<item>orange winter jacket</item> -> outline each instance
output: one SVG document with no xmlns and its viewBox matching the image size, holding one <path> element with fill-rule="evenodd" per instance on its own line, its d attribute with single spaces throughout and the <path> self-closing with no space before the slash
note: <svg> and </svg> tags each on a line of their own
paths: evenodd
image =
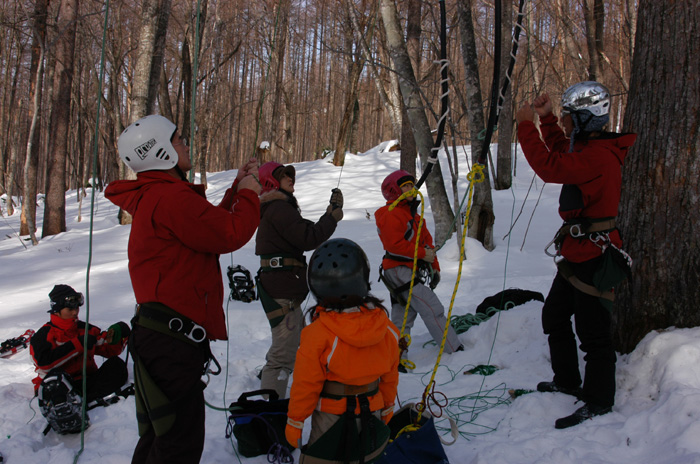
<svg viewBox="0 0 700 464">
<path fill-rule="evenodd" d="M 340 415 L 346 411 L 346 400 L 320 397 L 326 379 L 348 385 L 367 385 L 379 379 L 379 391 L 369 398 L 370 410 L 377 411 L 393 406 L 398 386 L 398 365 L 399 361 L 398 330 L 381 307 L 375 307 L 368 303 L 365 307 L 345 308 L 342 313 L 320 307 L 316 308 L 315 321 L 302 330 L 300 346 L 297 353 L 289 405 L 288 418 L 302 423 L 316 409 L 328 413 Z M 355 412 L 359 415 L 359 403 Z"/>
<path fill-rule="evenodd" d="M 416 238 L 418 234 L 418 226 L 420 222 L 420 217 L 412 212 L 409 202 L 403 199 L 395 208 L 390 211 L 391 202 L 380 208 L 375 213 L 375 219 L 378 233 L 385 251 L 393 255 L 404 258 L 404 260 L 396 260 L 385 257 L 382 262 L 382 268 L 389 269 L 402 265 L 411 267 L 415 251 Z M 424 222 L 419 236 L 418 259 L 423 259 L 425 255 L 425 247 L 433 248 L 433 239 Z M 441 271 L 437 257 L 432 264 L 434 271 Z"/>
</svg>

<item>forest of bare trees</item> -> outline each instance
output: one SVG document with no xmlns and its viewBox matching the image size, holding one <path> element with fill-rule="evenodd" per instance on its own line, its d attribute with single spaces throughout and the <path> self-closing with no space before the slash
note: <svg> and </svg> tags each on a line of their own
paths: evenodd
<svg viewBox="0 0 700 464">
<path fill-rule="evenodd" d="M 202 173 L 237 168 L 263 140 L 271 143 L 268 157 L 284 163 L 315 159 L 340 147 L 352 152 L 364 151 L 387 139 L 402 139 L 402 102 L 378 1 L 315 1 L 265 0 L 254 2 L 203 0 L 132 0 L 113 2 L 78 0 L 3 0 L 0 4 L 0 149 L 2 154 L 0 191 L 15 200 L 1 206 L 7 213 L 25 203 L 24 198 L 87 185 L 95 168 L 97 187 L 125 175 L 116 155 L 116 140 L 122 129 L 145 109 L 170 117 L 194 142 L 195 167 Z M 605 82 L 617 96 L 614 123 L 621 121 L 629 78 L 634 29 L 635 0 L 560 0 L 526 3 L 526 29 L 514 73 L 512 106 L 544 90 L 556 95 L 571 82 L 595 76 Z M 459 8 L 472 11 L 473 36 L 483 112 L 488 101 L 493 60 L 494 15 L 492 2 L 477 0 L 446 1 L 451 117 L 448 140 L 465 146 L 474 137 L 469 128 L 469 93 L 460 43 Z M 405 30 L 407 18 L 412 17 L 411 58 L 428 122 L 434 128 L 440 107 L 439 66 L 435 63 L 439 47 L 439 2 L 398 1 L 399 26 Z M 151 49 L 162 55 L 144 57 L 142 44 L 150 15 L 166 14 L 165 28 L 153 30 Z M 158 67 L 150 70 L 146 93 L 140 89 L 139 60 L 146 58 Z M 98 141 L 94 141 L 99 87 L 102 91 Z M 504 1 L 504 15 L 514 17 L 518 4 Z M 505 21 L 504 41 L 510 41 L 512 21 Z M 593 13 L 604 7 L 604 21 Z M 596 43 L 596 53 L 588 52 L 588 43 Z M 147 105 L 138 105 L 138 99 L 151 97 Z M 32 206 L 25 213 L 34 220 Z M 189 134 L 192 113 L 194 134 Z"/>
</svg>

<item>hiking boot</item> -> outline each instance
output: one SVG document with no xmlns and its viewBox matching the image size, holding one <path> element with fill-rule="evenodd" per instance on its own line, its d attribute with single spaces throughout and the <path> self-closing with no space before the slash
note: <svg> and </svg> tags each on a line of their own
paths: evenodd
<svg viewBox="0 0 700 464">
<path fill-rule="evenodd" d="M 568 428 L 579 424 L 588 419 L 611 412 L 612 407 L 604 407 L 591 404 L 586 404 L 578 409 L 572 414 L 566 417 L 555 420 L 555 428 L 560 429 Z"/>
<path fill-rule="evenodd" d="M 575 397 L 580 400 L 583 394 L 583 390 L 579 387 L 572 387 L 574 388 L 560 386 L 553 381 L 539 382 L 537 386 L 537 391 L 542 392 L 558 392 L 570 395 Z"/>
<path fill-rule="evenodd" d="M 403 364 L 399 364 L 398 367 L 398 372 L 401 373 L 407 373 L 407 369 L 406 368 Z"/>
</svg>

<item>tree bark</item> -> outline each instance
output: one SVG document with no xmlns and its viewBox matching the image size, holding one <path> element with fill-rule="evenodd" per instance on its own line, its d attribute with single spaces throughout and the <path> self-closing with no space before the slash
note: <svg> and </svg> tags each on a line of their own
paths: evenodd
<svg viewBox="0 0 700 464">
<path fill-rule="evenodd" d="M 499 115 L 497 136 L 498 144 L 497 153 L 495 189 L 500 190 L 510 189 L 512 182 L 512 156 L 513 124 L 514 120 L 513 115 L 513 87 L 509 85 L 504 95 L 503 106 Z M 512 4 L 505 1 L 502 10 L 502 34 L 501 57 L 501 77 L 499 87 L 502 89 L 506 79 L 506 71 L 511 59 L 510 55 L 512 47 L 512 28 L 513 24 L 512 17 Z"/>
<path fill-rule="evenodd" d="M 20 235 L 29 235 L 33 244 L 38 244 L 35 234 L 36 230 L 37 166 L 41 139 L 39 127 L 40 123 L 39 116 L 41 109 L 44 67 L 47 9 L 47 0 L 36 0 L 33 18 L 32 58 L 31 62 L 29 83 L 30 87 L 29 97 L 31 102 L 31 116 L 26 151 L 23 184 L 23 198 L 20 221 Z"/>
<path fill-rule="evenodd" d="M 483 133 L 485 128 L 485 119 L 483 110 L 476 47 L 472 14 L 472 0 L 460 0 L 458 4 L 458 19 L 460 31 L 462 54 L 465 70 L 465 79 L 468 107 L 467 109 L 471 142 L 472 164 L 477 163 L 481 155 L 482 143 L 479 134 Z M 482 243 L 485 249 L 492 251 L 495 247 L 493 240 L 493 225 L 495 221 L 488 170 L 484 169 L 484 181 L 475 184 L 473 202 L 469 218 L 468 236 L 476 239 Z"/>
<path fill-rule="evenodd" d="M 614 315 L 616 344 L 621 353 L 629 353 L 649 331 L 671 327 L 692 327 L 700 325 L 700 236 L 697 229 L 700 222 L 700 186 L 697 175 L 700 170 L 700 114 L 697 109 L 700 104 L 700 67 L 697 57 L 700 50 L 700 11 L 697 0 L 662 2 L 654 0 L 640 0 L 639 12 L 628 107 L 624 119 L 623 131 L 638 133 L 638 139 L 627 157 L 623 172 L 623 188 L 618 221 L 625 240 L 625 248 L 634 259 L 633 277 L 619 287 Z"/>
<path fill-rule="evenodd" d="M 56 61 L 54 79 L 55 94 L 52 106 L 50 129 L 50 152 L 47 175 L 48 181 L 46 194 L 42 232 L 42 237 L 53 235 L 66 231 L 65 208 L 66 176 L 66 166 L 69 136 L 72 132 L 70 125 L 70 115 L 72 87 L 74 68 L 74 54 L 79 3 L 78 0 L 62 0 L 59 8 L 58 25 L 59 36 L 56 42 Z"/>
<path fill-rule="evenodd" d="M 389 53 L 392 59 L 399 81 L 401 91 L 413 132 L 423 169 L 427 167 L 428 158 L 432 151 L 434 143 L 417 82 L 400 28 L 395 2 L 391 0 L 380 0 L 380 6 L 381 14 L 385 28 Z M 454 218 L 445 189 L 440 164 L 436 163 L 426 181 L 427 188 L 435 223 L 435 242 L 440 246 L 453 232 L 450 227 Z"/>
<path fill-rule="evenodd" d="M 603 0 L 584 0 L 582 3 L 586 27 L 586 39 L 589 57 L 588 80 L 595 81 L 602 76 L 601 64 L 604 50 L 603 43 L 604 24 L 605 16 Z"/>
</svg>

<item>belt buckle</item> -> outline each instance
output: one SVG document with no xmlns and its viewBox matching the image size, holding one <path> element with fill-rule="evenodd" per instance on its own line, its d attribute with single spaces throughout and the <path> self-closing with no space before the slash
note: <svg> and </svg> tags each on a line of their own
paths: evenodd
<svg viewBox="0 0 700 464">
<path fill-rule="evenodd" d="M 581 226 L 580 224 L 573 224 L 570 226 L 570 230 L 569 232 L 571 236 L 575 238 L 579 238 L 585 236 L 585 232 L 582 231 Z"/>
<path fill-rule="evenodd" d="M 181 318 L 172 318 L 168 324 L 170 330 L 175 332 L 180 333 L 194 342 L 199 343 L 205 340 L 206 336 L 206 330 L 201 326 L 193 322 L 192 321 L 192 326 L 189 332 L 185 331 L 185 325 Z"/>
<path fill-rule="evenodd" d="M 283 258 L 279 257 L 272 257 L 274 258 L 270 258 L 269 266 L 272 268 L 279 268 L 283 267 L 282 260 L 283 262 Z"/>
</svg>

